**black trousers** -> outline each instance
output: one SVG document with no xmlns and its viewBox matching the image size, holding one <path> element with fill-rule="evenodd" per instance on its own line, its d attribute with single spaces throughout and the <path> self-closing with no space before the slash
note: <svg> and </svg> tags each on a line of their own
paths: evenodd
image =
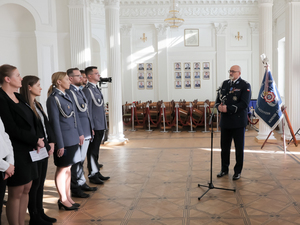
<svg viewBox="0 0 300 225">
<path fill-rule="evenodd" d="M 38 170 L 38 178 L 32 181 L 32 185 L 29 193 L 29 197 L 28 208 L 29 212 L 32 216 L 33 213 L 39 213 L 42 209 L 43 211 L 43 196 L 44 184 L 46 176 L 48 164 L 48 158 L 47 158 L 37 162 Z"/>
<path fill-rule="evenodd" d="M 1 218 L 3 206 L 3 201 L 5 193 L 7 180 L 3 180 L 5 173 L 6 172 L 0 172 L 0 208 L 1 206 L 0 211 L 0 225 L 1 225 Z"/>
<path fill-rule="evenodd" d="M 92 176 L 98 172 L 99 172 L 100 168 L 98 160 L 99 158 L 100 145 L 103 138 L 104 132 L 104 130 L 94 130 L 95 134 L 93 140 L 90 142 L 87 153 L 87 164 L 88 168 L 89 176 Z"/>
<path fill-rule="evenodd" d="M 243 126 L 242 128 L 228 129 L 221 128 L 221 159 L 222 171 L 227 172 L 230 164 L 230 152 L 232 140 L 234 140 L 235 147 L 235 151 L 236 163 L 234 169 L 235 174 L 237 174 L 241 173 L 243 167 L 244 153 L 244 145 L 245 133 L 245 129 Z"/>
</svg>

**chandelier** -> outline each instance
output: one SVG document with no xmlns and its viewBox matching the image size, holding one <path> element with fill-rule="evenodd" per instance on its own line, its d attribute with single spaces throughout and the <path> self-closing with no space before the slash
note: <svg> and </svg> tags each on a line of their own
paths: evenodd
<svg viewBox="0 0 300 225">
<path fill-rule="evenodd" d="M 170 26 L 170 28 L 177 28 L 183 24 L 184 20 L 184 19 L 181 18 L 179 13 L 178 4 L 177 0 L 170 0 L 170 8 L 169 13 L 167 17 L 164 21 L 167 26 Z"/>
</svg>

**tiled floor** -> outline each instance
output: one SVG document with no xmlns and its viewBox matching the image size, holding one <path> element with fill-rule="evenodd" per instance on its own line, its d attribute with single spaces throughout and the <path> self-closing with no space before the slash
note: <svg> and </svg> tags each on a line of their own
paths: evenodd
<svg viewBox="0 0 300 225">
<path fill-rule="evenodd" d="M 208 189 L 204 187 L 198 187 L 198 184 L 206 185 L 209 180 L 211 133 L 203 133 L 199 129 L 195 134 L 184 131 L 180 133 L 162 133 L 158 130 L 147 132 L 141 129 L 136 132 L 125 131 L 125 135 L 129 139 L 129 143 L 124 146 L 102 148 L 100 162 L 105 165 L 101 173 L 112 177 L 87 199 L 74 199 L 83 206 L 77 211 L 59 211 L 56 204 L 58 197 L 53 180 L 55 167 L 50 159 L 44 199 L 47 214 L 57 218 L 57 224 L 76 225 L 90 225 L 94 224 L 105 225 L 170 225 L 229 224 L 246 225 L 269 224 L 300 224 L 300 147 L 289 146 L 287 154 L 283 154 L 282 145 L 267 144 L 262 151 L 259 144 L 254 140 L 257 132 L 251 129 L 246 132 L 245 161 L 241 179 L 237 181 L 232 181 L 234 158 L 234 153 L 231 154 L 232 164 L 229 176 L 217 179 L 216 175 L 220 169 L 220 133 L 214 133 L 214 140 L 213 183 L 215 187 L 236 188 L 236 192 L 212 189 L 199 201 L 198 198 Z M 7 224 L 4 208 L 2 219 L 4 225 Z M 26 224 L 28 224 L 29 217 L 27 215 Z M 276 134 L 277 139 L 280 140 L 280 136 Z"/>
</svg>

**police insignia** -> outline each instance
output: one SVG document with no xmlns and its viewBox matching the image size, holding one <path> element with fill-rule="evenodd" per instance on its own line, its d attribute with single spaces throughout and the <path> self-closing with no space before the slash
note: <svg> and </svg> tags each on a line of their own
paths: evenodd
<svg viewBox="0 0 300 225">
<path fill-rule="evenodd" d="M 237 96 L 233 96 L 233 100 L 236 101 L 237 101 Z"/>
</svg>

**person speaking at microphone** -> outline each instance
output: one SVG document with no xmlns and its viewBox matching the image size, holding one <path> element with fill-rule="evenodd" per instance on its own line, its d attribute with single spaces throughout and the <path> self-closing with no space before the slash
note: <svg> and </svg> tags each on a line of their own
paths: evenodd
<svg viewBox="0 0 300 225">
<path fill-rule="evenodd" d="M 239 65 L 235 65 L 230 68 L 229 73 L 229 79 L 225 80 L 222 84 L 221 89 L 218 93 L 216 104 L 216 106 L 221 114 L 220 126 L 221 128 L 221 170 L 216 176 L 220 178 L 228 174 L 230 162 L 230 152 L 232 140 L 234 141 L 235 149 L 236 163 L 234 167 L 234 174 L 232 178 L 234 180 L 240 179 L 243 166 L 244 154 L 244 148 L 245 130 L 247 123 L 247 110 L 251 97 L 251 87 L 249 83 L 241 78 L 241 69 Z"/>
</svg>

